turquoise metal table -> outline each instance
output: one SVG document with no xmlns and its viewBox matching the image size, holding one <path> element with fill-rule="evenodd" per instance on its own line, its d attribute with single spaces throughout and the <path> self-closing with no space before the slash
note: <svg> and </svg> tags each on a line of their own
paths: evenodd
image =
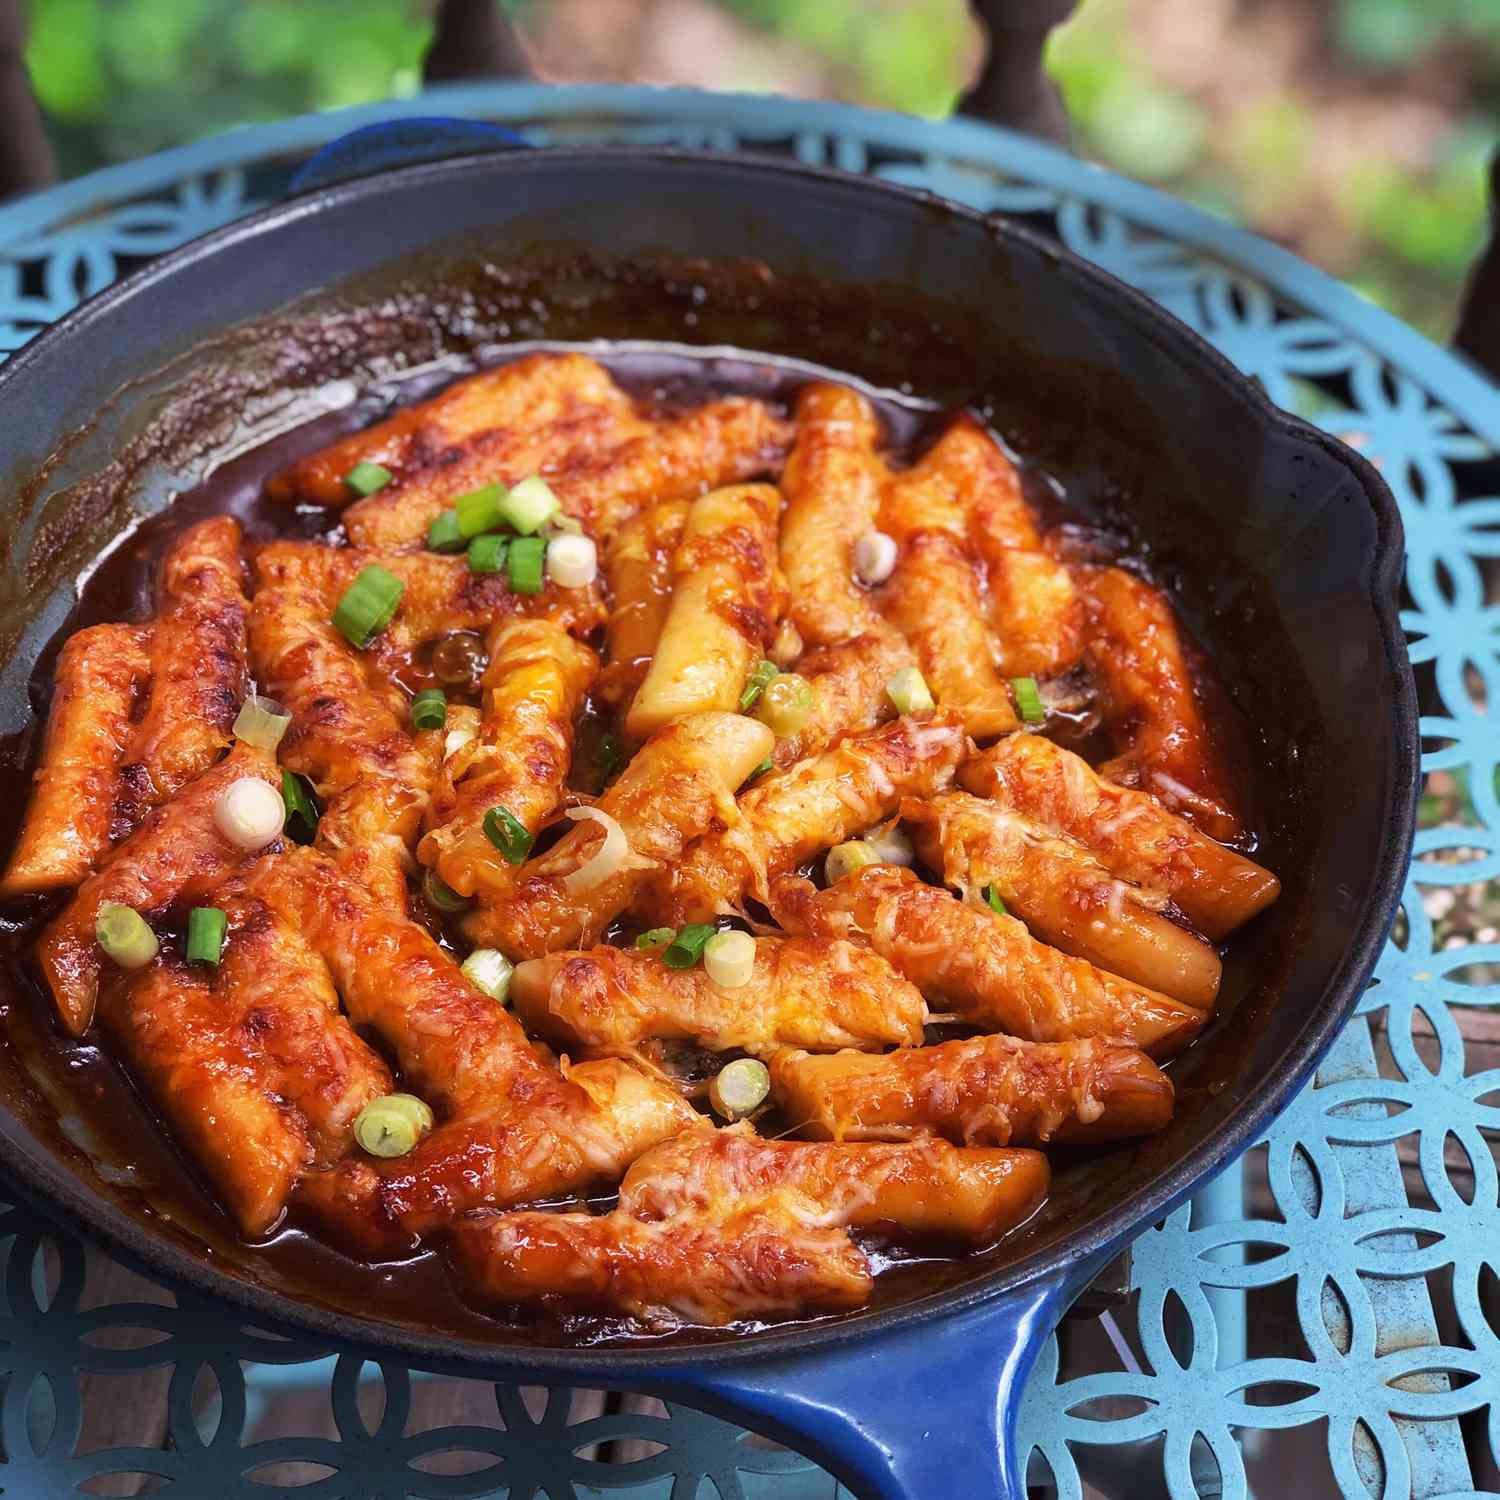
<svg viewBox="0 0 1500 1500">
<path fill-rule="evenodd" d="M 1284 251 L 1040 143 L 967 121 L 932 123 L 838 105 L 642 89 L 488 85 L 248 129 L 75 181 L 0 210 L 0 357 L 127 270 L 276 196 L 311 151 L 361 124 L 436 113 L 505 122 L 534 144 L 611 141 L 776 153 L 886 178 L 1027 220 L 1161 301 L 1263 384 L 1272 398 L 1359 447 L 1380 466 L 1403 508 L 1409 545 L 1407 630 L 1430 715 L 1422 721 L 1427 769 L 1461 779 L 1460 823 L 1422 829 L 1403 915 L 1368 995 L 1312 1086 L 1244 1161 L 1135 1244 L 1130 1304 L 1097 1324 L 1067 1323 L 1034 1372 L 1021 1421 L 1037 1492 L 1070 1496 L 1480 1497 L 1500 1488 L 1500 1188 L 1489 1138 L 1500 1125 L 1500 1071 L 1486 1069 L 1474 1036 L 1500 997 L 1500 943 L 1451 927 L 1456 891 L 1500 876 L 1500 733 L 1488 713 L 1500 700 L 1500 616 L 1486 572 L 1500 556 L 1500 396 L 1472 369 Z M 53 1227 L 12 1210 L 1 1214 L 0 1491 L 27 1499 L 160 1489 L 195 1500 L 293 1494 L 308 1500 L 622 1494 L 688 1500 L 832 1500 L 839 1489 L 813 1465 L 700 1413 L 602 1397 L 460 1383 L 240 1326 L 229 1310 L 125 1277 Z M 123 1410 L 160 1407 L 159 1443 L 124 1443 Z"/>
</svg>

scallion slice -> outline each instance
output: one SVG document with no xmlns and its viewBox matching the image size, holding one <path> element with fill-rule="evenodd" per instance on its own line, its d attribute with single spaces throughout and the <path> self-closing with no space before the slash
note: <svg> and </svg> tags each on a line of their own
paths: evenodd
<svg viewBox="0 0 1500 1500">
<path fill-rule="evenodd" d="M 340 599 L 333 616 L 333 624 L 357 648 L 363 649 L 393 618 L 404 591 L 404 584 L 387 570 L 376 563 L 364 567 Z"/>
<path fill-rule="evenodd" d="M 769 684 L 778 674 L 778 668 L 773 661 L 762 659 L 756 663 L 748 675 L 739 702 L 740 712 L 747 712 L 756 702 Z"/>
<path fill-rule="evenodd" d="M 236 739 L 269 752 L 275 751 L 291 722 L 291 714 L 273 699 L 253 694 L 244 700 L 233 726 L 232 733 Z"/>
<path fill-rule="evenodd" d="M 494 533 L 474 537 L 468 545 L 467 560 L 470 571 L 483 574 L 496 574 L 504 569 L 508 545 L 507 539 Z"/>
<path fill-rule="evenodd" d="M 524 535 L 513 540 L 508 547 L 506 561 L 509 586 L 514 593 L 535 594 L 542 592 L 546 544 L 545 538 Z"/>
<path fill-rule="evenodd" d="M 157 955 L 159 944 L 154 932 L 138 912 L 123 904 L 104 902 L 98 908 L 95 926 L 97 941 L 107 956 L 123 969 L 143 968 Z"/>
<path fill-rule="evenodd" d="M 716 1114 L 730 1122 L 742 1119 L 755 1112 L 764 1104 L 770 1093 L 770 1075 L 766 1065 L 756 1059 L 739 1058 L 726 1065 L 710 1084 L 709 1093 L 710 1104 Z"/>
<path fill-rule="evenodd" d="M 929 711 L 936 706 L 928 685 L 921 671 L 915 667 L 907 667 L 898 671 L 886 683 L 886 694 L 900 715 Z"/>
<path fill-rule="evenodd" d="M 996 914 L 1007 915 L 1007 909 L 1004 902 L 997 889 L 994 885 L 988 885 L 983 888 L 983 897 L 987 904 Z"/>
<path fill-rule="evenodd" d="M 447 705 L 445 693 L 439 688 L 430 688 L 419 692 L 412 700 L 410 713 L 413 728 L 420 731 L 442 729 L 446 721 Z"/>
<path fill-rule="evenodd" d="M 422 889 L 424 897 L 430 906 L 441 913 L 452 914 L 466 910 L 471 903 L 449 887 L 432 869 L 423 874 Z"/>
<path fill-rule="evenodd" d="M 393 1158 L 407 1154 L 434 1124 L 432 1109 L 422 1100 L 413 1095 L 401 1093 L 379 1097 L 366 1104 L 355 1119 L 354 1132 L 357 1142 L 367 1153 L 384 1158 Z"/>
<path fill-rule="evenodd" d="M 1024 722 L 1033 724 L 1045 722 L 1046 717 L 1046 709 L 1040 694 L 1036 678 L 1031 676 L 1013 678 L 1011 684 L 1018 712 Z"/>
<path fill-rule="evenodd" d="M 461 970 L 468 979 L 487 995 L 503 1004 L 508 997 L 514 966 L 498 949 L 482 948 L 472 951 L 461 965 Z"/>
<path fill-rule="evenodd" d="M 189 962 L 204 962 L 217 965 L 220 961 L 227 929 L 227 916 L 223 910 L 211 907 L 195 907 L 190 911 L 187 933 L 186 955 Z"/>
<path fill-rule="evenodd" d="M 500 804 L 486 811 L 483 821 L 484 833 L 509 864 L 518 865 L 524 861 L 534 843 L 534 837 L 513 813 Z"/>
<path fill-rule="evenodd" d="M 749 983 L 754 973 L 756 958 L 756 944 L 754 938 L 742 931 L 732 930 L 717 933 L 709 939 L 703 950 L 703 965 L 711 980 L 721 988 L 740 988 Z"/>
<path fill-rule="evenodd" d="M 282 799 L 286 809 L 284 832 L 295 842 L 303 844 L 311 843 L 317 831 L 320 813 L 310 785 L 303 777 L 287 769 L 282 770 Z"/>
<path fill-rule="evenodd" d="M 677 937 L 676 929 L 668 927 L 657 927 L 638 934 L 635 940 L 635 947 L 641 951 L 650 951 L 666 947 Z"/>
<path fill-rule="evenodd" d="M 856 839 L 841 843 L 830 850 L 825 860 L 824 872 L 827 883 L 831 886 L 860 869 L 880 862 L 880 856 L 870 844 L 863 840 Z"/>
<path fill-rule="evenodd" d="M 460 534 L 466 539 L 495 530 L 503 523 L 500 502 L 505 492 L 502 485 L 491 484 L 457 497 L 454 504 Z"/>
<path fill-rule="evenodd" d="M 501 516 L 515 531 L 524 535 L 535 532 L 560 510 L 560 503 L 548 484 L 539 476 L 533 475 L 523 480 L 501 496 L 499 503 Z"/>
<path fill-rule="evenodd" d="M 451 509 L 442 512 L 431 522 L 427 536 L 427 545 L 430 550 L 445 553 L 456 553 L 464 550 L 466 542 L 460 529 L 457 512 Z"/>
<path fill-rule="evenodd" d="M 698 961 L 706 945 L 714 935 L 715 929 L 711 924 L 690 924 L 680 930 L 676 937 L 662 952 L 663 962 L 670 968 L 683 970 L 693 967 Z"/>
<path fill-rule="evenodd" d="M 365 460 L 356 465 L 345 477 L 344 483 L 357 493 L 367 497 L 377 492 L 390 483 L 393 477 L 391 471 L 381 465 Z"/>
<path fill-rule="evenodd" d="M 769 727 L 778 738 L 784 738 L 797 733 L 803 728 L 811 715 L 813 704 L 813 690 L 810 681 L 800 674 L 778 672 L 770 679 L 760 696 L 754 714 Z"/>
</svg>

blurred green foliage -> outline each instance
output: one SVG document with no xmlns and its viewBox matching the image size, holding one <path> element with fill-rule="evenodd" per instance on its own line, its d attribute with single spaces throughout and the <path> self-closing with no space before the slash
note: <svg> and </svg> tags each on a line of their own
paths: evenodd
<svg viewBox="0 0 1500 1500">
<path fill-rule="evenodd" d="M 1317 75 L 1241 102 L 1215 95 L 1215 58 L 1204 59 L 1202 80 L 1171 73 L 1154 51 L 1145 17 L 1170 13 L 1172 0 L 1081 0 L 1075 18 L 1052 37 L 1047 63 L 1064 92 L 1079 151 L 1286 240 L 1431 333 L 1447 335 L 1463 274 L 1482 239 L 1485 211 L 1483 168 L 1500 112 L 1500 0 L 1328 0 L 1307 8 L 1322 48 Z M 430 31 L 430 0 L 32 0 L 28 60 L 67 175 L 244 123 L 413 92 Z M 963 0 L 699 0 L 716 4 L 749 33 L 774 44 L 770 60 L 704 59 L 709 86 L 791 87 L 776 76 L 776 57 L 795 59 L 802 87 L 811 75 L 828 94 L 928 115 L 948 113 L 975 63 L 974 31 Z M 1405 79 L 1437 58 L 1438 136 L 1419 152 L 1392 152 L 1388 142 L 1343 139 L 1331 155 L 1326 80 L 1368 89 Z M 586 10 L 546 0 L 499 0 L 527 33 L 586 26 Z M 1234 25 L 1268 5 L 1233 10 Z"/>
<path fill-rule="evenodd" d="M 32 0 L 27 60 L 66 175 L 155 151 L 238 124 L 409 93 L 415 89 L 430 27 L 422 7 L 402 0 L 77 0 Z"/>
<path fill-rule="evenodd" d="M 1167 79 L 1133 21 L 1141 8 L 1127 0 L 1083 0 L 1073 19 L 1051 37 L 1046 61 L 1065 98 L 1078 149 L 1132 175 L 1154 182 L 1215 212 L 1284 239 L 1405 319 L 1441 340 L 1450 332 L 1464 277 L 1483 241 L 1486 222 L 1485 166 L 1500 130 L 1500 3 L 1468 0 L 1340 0 L 1308 10 L 1317 49 L 1315 79 L 1290 80 L 1281 91 L 1211 113 L 1201 98 Z M 1427 67 L 1446 97 L 1436 138 L 1422 150 L 1395 154 L 1390 138 L 1359 139 L 1359 112 L 1347 99 L 1379 97 L 1382 86 Z M 1213 93 L 1212 59 L 1206 59 L 1205 93 Z M 1402 102 L 1390 88 L 1391 109 Z"/>
</svg>

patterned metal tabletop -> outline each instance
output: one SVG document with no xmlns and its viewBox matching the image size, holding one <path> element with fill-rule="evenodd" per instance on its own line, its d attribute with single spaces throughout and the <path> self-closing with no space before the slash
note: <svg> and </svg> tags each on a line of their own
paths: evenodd
<svg viewBox="0 0 1500 1500">
<path fill-rule="evenodd" d="M 631 88 L 552 89 L 526 84 L 451 88 L 421 98 L 254 127 L 81 179 L 0 209 L 0 356 L 133 267 L 276 196 L 312 150 L 361 124 L 432 113 L 506 122 L 535 144 L 611 141 L 782 153 L 896 181 L 1020 217 L 1153 296 L 1261 382 L 1273 399 L 1357 446 L 1379 465 L 1402 507 L 1409 545 L 1407 631 L 1429 715 L 1422 720 L 1426 771 L 1444 774 L 1457 821 L 1422 828 L 1402 918 L 1358 1014 L 1301 1098 L 1239 1165 L 1135 1244 L 1130 1305 L 1098 1322 L 1066 1322 L 1032 1375 L 1021 1420 L 1036 1494 L 1125 1496 L 1500 1497 L 1500 1187 L 1489 1139 L 1500 1125 L 1500 1070 L 1486 1066 L 1486 1019 L 1500 999 L 1500 933 L 1467 930 L 1465 892 L 1500 875 L 1500 737 L 1486 711 L 1500 696 L 1500 605 L 1489 602 L 1500 545 L 1500 395 L 1469 367 L 1288 253 L 1038 142 L 963 120 L 935 123 L 832 104 Z M 243 1327 L 229 1310 L 151 1284 L 18 1210 L 0 1216 L 5 1285 L 0 1310 L 0 1491 L 25 1498 L 162 1491 L 196 1500 L 294 1494 L 306 1500 L 620 1494 L 690 1500 L 829 1500 L 844 1492 L 812 1464 L 699 1412 L 600 1393 L 536 1391 L 447 1379 Z"/>
</svg>

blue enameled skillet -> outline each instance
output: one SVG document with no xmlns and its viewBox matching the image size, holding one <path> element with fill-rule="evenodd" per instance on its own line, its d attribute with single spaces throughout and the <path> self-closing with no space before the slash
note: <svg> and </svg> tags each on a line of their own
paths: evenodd
<svg viewBox="0 0 1500 1500">
<path fill-rule="evenodd" d="M 1365 986 L 1396 910 L 1412 839 L 1417 763 L 1413 686 L 1395 612 L 1403 544 L 1393 500 L 1370 466 L 1320 432 L 1274 409 L 1210 347 L 1137 293 L 1027 230 L 890 186 L 775 161 L 653 151 L 587 149 L 504 153 L 405 168 L 306 193 L 169 254 L 80 308 L 0 368 L 0 733 L 22 727 L 34 662 L 67 611 L 73 580 L 140 509 L 154 509 L 223 460 L 346 393 L 426 362 L 520 340 L 653 339 L 790 354 L 950 405 L 977 403 L 1020 452 L 1063 479 L 1074 504 L 1135 532 L 1225 678 L 1248 737 L 1247 767 L 1264 833 L 1259 857 L 1285 880 L 1283 899 L 1231 944 L 1221 1014 L 1178 1065 L 1179 1117 L 1161 1137 L 1064 1163 L 1044 1212 L 996 1251 L 961 1262 L 903 1267 L 881 1278 L 871 1307 L 840 1319 L 725 1337 L 578 1346 L 557 1329 L 515 1329 L 352 1298 L 313 1261 L 279 1260 L 245 1247 L 212 1215 L 161 1214 L 138 1193 L 105 1180 L 57 1131 L 56 1112 L 6 1048 L 0 1058 L 0 1152 L 19 1193 L 159 1275 L 239 1304 L 256 1324 L 315 1330 L 436 1369 L 679 1395 L 811 1451 L 861 1495 L 925 1500 L 1023 1494 L 1008 1445 L 1019 1387 L 1056 1317 L 1111 1254 L 1251 1144 L 1304 1084 Z"/>
</svg>

